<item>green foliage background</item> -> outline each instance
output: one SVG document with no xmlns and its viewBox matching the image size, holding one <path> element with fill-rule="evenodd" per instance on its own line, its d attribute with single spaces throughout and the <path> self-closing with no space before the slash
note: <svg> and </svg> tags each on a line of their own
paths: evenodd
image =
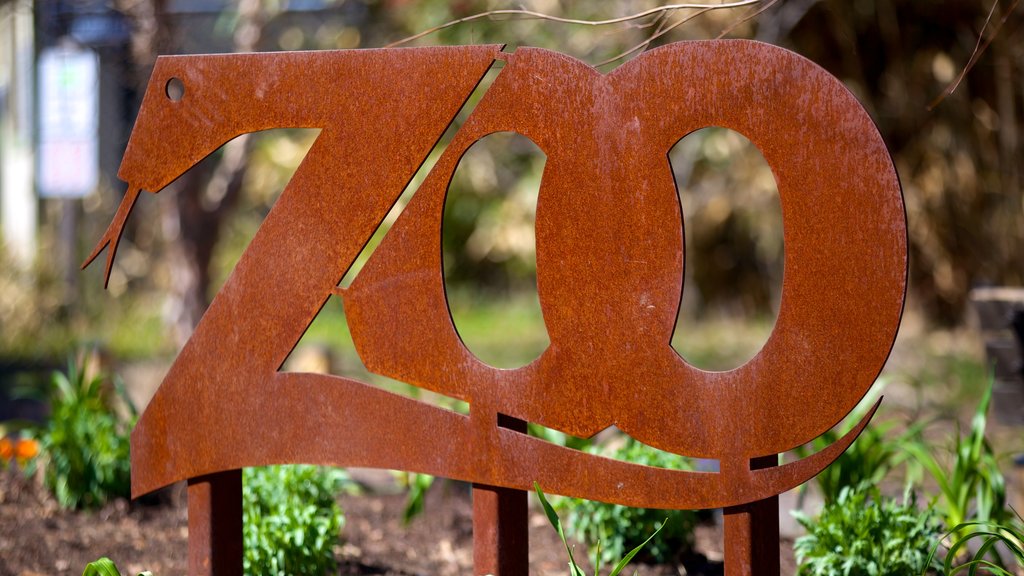
<svg viewBox="0 0 1024 576">
<path fill-rule="evenodd" d="M 45 483 L 63 508 L 97 508 L 113 498 L 128 498 L 130 494 L 129 434 L 135 420 L 135 414 L 119 382 L 108 385 L 104 375 L 88 375 L 85 369 L 69 362 L 68 373 L 56 372 L 52 375 L 51 416 L 47 424 L 39 431 L 40 453 L 27 472 L 32 473 L 35 466 L 43 466 Z M 114 391 L 131 413 L 127 420 L 120 417 L 111 403 Z"/>
<path fill-rule="evenodd" d="M 244 550 L 243 565 L 245 574 L 254 576 L 267 575 L 281 576 L 288 575 L 320 576 L 335 569 L 334 547 L 338 544 L 344 517 L 336 499 L 348 477 L 341 471 L 303 465 L 282 465 L 257 468 L 248 468 L 243 470 L 243 528 Z"/>
<path fill-rule="evenodd" d="M 852 487 L 844 487 L 834 502 L 826 506 L 815 520 L 803 515 L 796 516 L 808 533 L 797 539 L 794 548 L 800 565 L 798 576 L 903 576 L 923 574 L 929 566 L 930 553 L 943 531 L 938 518 L 930 509 L 921 512 L 913 496 L 905 497 L 902 503 L 884 498 L 876 487 L 868 483 Z"/>
</svg>

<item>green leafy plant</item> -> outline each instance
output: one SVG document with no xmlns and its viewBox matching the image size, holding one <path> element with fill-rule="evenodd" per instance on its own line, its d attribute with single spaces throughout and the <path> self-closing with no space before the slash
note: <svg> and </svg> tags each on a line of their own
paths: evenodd
<svg viewBox="0 0 1024 576">
<path fill-rule="evenodd" d="M 946 526 L 964 526 L 969 519 L 980 523 L 1009 521 L 1012 516 L 1006 506 L 1006 491 L 1005 480 L 1000 470 L 998 460 L 986 437 L 987 415 L 992 393 L 991 382 L 983 395 L 973 417 L 970 431 L 967 436 L 961 436 L 958 429 L 951 448 L 952 456 L 952 468 L 948 470 L 927 441 L 919 437 L 916 441 L 906 443 L 905 448 L 938 485 L 939 494 L 934 507 L 942 516 Z M 920 475 L 919 469 L 913 474 Z"/>
<path fill-rule="evenodd" d="M 545 496 L 539 484 L 534 483 L 535 490 L 549 521 L 555 529 L 567 551 L 570 576 L 587 576 L 582 568 L 575 562 L 573 550 L 569 545 L 557 514 Z M 630 551 L 615 564 L 609 576 L 617 576 L 640 551 L 658 535 L 668 522 L 668 517 L 644 541 Z M 604 557 L 601 548 L 601 543 L 597 542 L 594 558 L 594 576 L 599 576 Z"/>
<path fill-rule="evenodd" d="M 120 418 L 111 403 L 111 398 L 102 375 L 89 376 L 84 368 L 72 361 L 68 366 L 67 375 L 58 371 L 52 375 L 51 415 L 47 424 L 39 433 L 39 456 L 30 463 L 26 471 L 32 473 L 37 465 L 43 466 L 45 483 L 63 508 L 83 508 L 98 507 L 114 497 L 129 497 L 130 491 L 129 434 L 136 418 L 136 413 L 120 381 L 114 378 L 112 390 L 130 411 L 127 419 Z"/>
<path fill-rule="evenodd" d="M 941 534 L 941 525 L 931 508 L 918 510 L 915 499 L 909 490 L 902 503 L 884 499 L 873 485 L 863 484 L 857 487 L 844 487 L 834 502 L 825 506 L 818 518 L 812 519 L 798 512 L 793 513 L 808 533 L 796 540 L 794 547 L 799 565 L 798 576 L 905 576 L 909 574 L 920 574 L 930 567 L 939 567 L 929 552 Z"/>
<path fill-rule="evenodd" d="M 108 557 L 104 557 L 88 564 L 83 572 L 83 576 L 122 576 L 115 565 Z M 142 571 L 137 576 L 153 576 L 152 572 L 148 571 Z"/>
<path fill-rule="evenodd" d="M 335 569 L 334 546 L 338 541 L 344 518 L 336 497 L 349 480 L 343 471 L 303 465 L 283 465 L 258 468 L 248 468 L 243 471 L 244 572 L 250 575 L 310 575 L 320 576 Z"/>
<path fill-rule="evenodd" d="M 698 519 L 695 512 L 683 510 L 661 510 L 634 508 L 583 499 L 561 499 L 558 504 L 559 508 L 568 510 L 567 524 L 570 535 L 592 547 L 602 544 L 601 557 L 606 563 L 649 540 L 649 544 L 644 550 L 645 556 L 658 563 L 671 561 L 676 554 L 692 546 L 693 531 Z M 627 439 L 626 443 L 616 450 L 606 451 L 608 456 L 638 464 L 677 470 L 692 469 L 688 459 L 655 449 L 631 439 Z M 649 535 L 660 525 L 656 537 L 650 540 Z M 596 448 L 589 451 L 602 453 Z"/>
<path fill-rule="evenodd" d="M 416 473 L 405 473 L 403 478 L 406 484 L 407 490 L 406 504 L 403 513 L 403 524 L 408 525 L 414 518 L 422 513 L 425 507 L 425 501 L 427 493 L 434 482 L 434 476 L 426 474 Z"/>
<path fill-rule="evenodd" d="M 1018 568 L 1024 568 L 1024 522 L 1018 515 L 1016 523 L 1005 524 L 974 521 L 956 525 L 942 540 L 950 540 L 941 572 L 945 576 L 951 576 L 966 571 L 969 576 L 973 576 L 980 570 L 999 576 L 1016 576 L 1013 572 L 1007 570 L 998 552 L 997 545 L 1002 545 L 1012 556 Z M 968 545 L 972 540 L 980 542 L 972 556 L 969 551 Z M 929 559 L 930 563 L 937 554 L 940 543 L 936 544 Z M 957 566 L 955 564 L 960 557 L 966 557 L 966 561 Z"/>
</svg>

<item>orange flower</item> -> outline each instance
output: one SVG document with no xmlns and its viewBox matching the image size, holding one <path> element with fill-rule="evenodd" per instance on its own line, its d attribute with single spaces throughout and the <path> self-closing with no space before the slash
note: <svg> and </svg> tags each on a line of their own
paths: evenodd
<svg viewBox="0 0 1024 576">
<path fill-rule="evenodd" d="M 5 461 L 10 460 L 14 455 L 14 448 L 12 443 L 9 438 L 3 436 L 0 440 L 0 460 Z"/>
<path fill-rule="evenodd" d="M 18 441 L 15 450 L 15 456 L 21 464 L 38 455 L 39 451 L 39 447 L 38 442 L 32 439 L 22 439 Z"/>
</svg>

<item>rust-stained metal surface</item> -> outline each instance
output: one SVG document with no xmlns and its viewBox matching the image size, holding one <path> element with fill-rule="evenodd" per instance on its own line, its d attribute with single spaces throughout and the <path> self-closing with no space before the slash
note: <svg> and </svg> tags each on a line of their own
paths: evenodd
<svg viewBox="0 0 1024 576">
<path fill-rule="evenodd" d="M 510 575 L 523 575 L 529 573 L 528 518 L 527 493 L 524 491 L 478 484 L 474 484 L 472 493 L 473 515 L 473 565 L 475 574 Z M 527 430 L 527 422 L 499 415 L 498 426 L 524 434 Z"/>
<path fill-rule="evenodd" d="M 242 576 L 242 558 L 244 550 L 241 535 L 243 528 L 242 515 L 242 470 L 231 470 L 188 480 L 187 490 L 188 508 L 188 536 L 189 540 L 188 563 L 190 576 Z"/>
<path fill-rule="evenodd" d="M 756 575 L 761 576 L 779 576 L 781 571 L 780 553 L 779 500 L 778 495 L 738 506 L 726 507 L 723 511 L 723 537 L 725 545 L 725 576 L 744 576 L 752 573 L 752 567 L 757 567 Z M 763 469 L 776 466 L 779 460 L 776 455 L 751 459 L 751 469 Z"/>
<path fill-rule="evenodd" d="M 403 469 L 465 480 L 487 487 L 529 490 L 535 480 L 547 491 L 635 506 L 670 508 L 736 507 L 770 498 L 812 478 L 846 448 L 872 415 L 830 448 L 802 460 L 760 470 L 750 462 L 805 444 L 842 420 L 870 387 L 890 352 L 901 314 L 906 283 L 907 243 L 902 195 L 889 155 L 868 115 L 839 81 L 809 61 L 789 51 L 756 42 L 732 40 L 676 43 L 650 51 L 606 75 L 568 56 L 529 47 L 505 54 L 496 46 L 205 56 L 162 57 L 157 62 L 120 171 L 131 191 L 91 258 L 109 243 L 108 263 L 138 190 L 157 192 L 223 143 L 239 134 L 277 127 L 321 128 L 320 135 L 174 364 L 132 435 L 133 494 L 140 495 L 173 482 L 245 467 L 290 462 Z M 680 138 L 707 125 L 731 128 L 751 139 L 774 171 L 783 210 L 785 257 L 783 292 L 775 329 L 758 355 L 734 371 L 706 372 L 689 365 L 670 345 L 683 285 L 683 220 L 667 153 Z M 515 131 L 533 140 L 547 156 L 536 215 L 538 295 L 551 345 L 537 360 L 517 370 L 496 369 L 478 360 L 461 342 L 447 308 L 440 246 L 445 193 L 460 158 L 474 142 L 495 131 Z M 279 372 L 280 366 L 330 296 L 341 296 L 357 352 L 371 371 L 469 402 L 467 417 L 347 378 Z M 498 425 L 500 415 L 586 437 L 613 425 L 649 445 L 683 455 L 719 459 L 720 473 L 670 471 L 615 461 L 567 449 Z M 336 286 L 477 84 L 498 58 L 506 64 L 348 290 Z M 186 93 L 175 102 L 164 91 L 171 77 L 182 80 Z"/>
</svg>

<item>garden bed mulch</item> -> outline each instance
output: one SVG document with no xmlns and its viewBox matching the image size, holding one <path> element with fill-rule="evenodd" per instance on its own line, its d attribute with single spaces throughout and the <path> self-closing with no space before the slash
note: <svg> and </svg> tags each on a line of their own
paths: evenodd
<svg viewBox="0 0 1024 576">
<path fill-rule="evenodd" d="M 16 472 L 9 470 L 0 474 L 0 576 L 23 576 L 80 575 L 87 563 L 105 555 L 115 560 L 122 572 L 134 574 L 142 570 L 151 570 L 157 575 L 186 573 L 187 520 L 185 507 L 169 500 L 157 505 L 130 504 L 124 500 L 117 500 L 96 511 L 80 512 L 61 510 L 53 499 L 37 482 L 26 479 Z"/>
<path fill-rule="evenodd" d="M 51 497 L 35 482 L 8 471 L 0 474 L 0 576 L 80 575 L 87 562 L 106 555 L 114 560 L 125 575 L 148 569 L 158 576 L 186 574 L 187 517 L 183 491 L 179 486 L 169 491 L 155 504 L 139 504 L 118 500 L 94 512 L 61 511 Z M 365 493 L 359 496 L 345 495 L 340 499 L 347 518 L 342 538 L 335 550 L 341 575 L 428 576 L 472 575 L 472 508 L 466 484 L 438 481 L 427 497 L 425 512 L 404 527 L 401 520 L 406 498 L 403 494 Z M 691 553 L 677 565 L 635 566 L 640 576 L 721 574 L 721 529 L 707 523 L 698 527 L 696 536 L 699 553 Z M 531 573 L 543 576 L 568 574 L 565 550 L 540 510 L 532 510 L 530 520 Z M 782 543 L 783 574 L 794 573 L 791 543 Z"/>
</svg>

